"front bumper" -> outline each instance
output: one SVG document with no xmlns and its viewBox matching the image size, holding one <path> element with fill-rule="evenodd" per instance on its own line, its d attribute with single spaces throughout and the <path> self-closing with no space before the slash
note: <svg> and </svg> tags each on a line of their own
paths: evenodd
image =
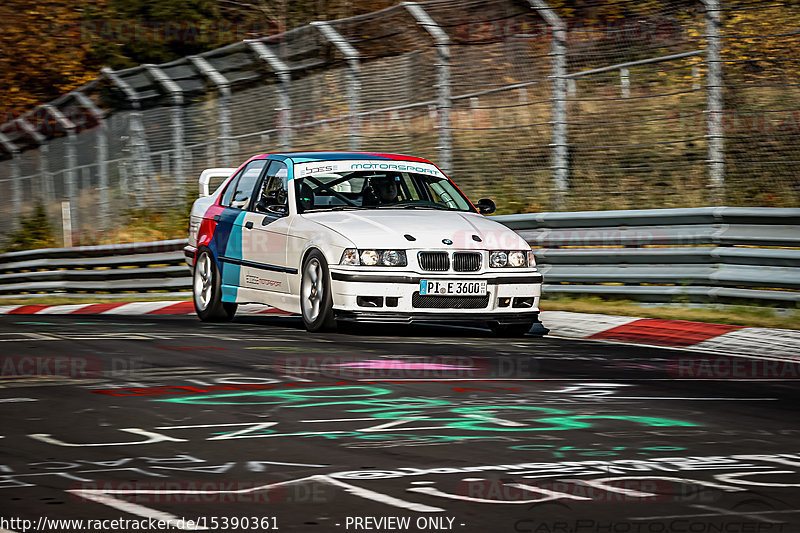
<svg viewBox="0 0 800 533">
<path fill-rule="evenodd" d="M 495 321 L 505 323 L 520 323 L 538 320 L 542 275 L 535 271 L 517 272 L 451 273 L 430 273 L 370 271 L 337 268 L 330 266 L 334 308 L 337 317 L 345 320 L 383 322 L 458 322 Z M 463 281 L 487 281 L 487 293 L 485 304 L 464 308 L 458 308 L 458 299 L 451 300 L 440 307 L 420 307 L 420 282 L 424 279 L 449 279 Z M 452 297 L 429 296 L 423 298 L 445 300 Z M 380 306 L 374 305 L 376 300 L 380 302 Z M 366 301 L 373 305 L 365 305 Z"/>
</svg>

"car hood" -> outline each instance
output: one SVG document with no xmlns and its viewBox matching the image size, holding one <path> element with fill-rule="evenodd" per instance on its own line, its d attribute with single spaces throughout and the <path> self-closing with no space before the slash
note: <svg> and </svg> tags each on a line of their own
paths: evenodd
<svg viewBox="0 0 800 533">
<path fill-rule="evenodd" d="M 353 242 L 357 248 L 390 249 L 483 249 L 496 250 L 529 249 L 527 242 L 516 233 L 501 224 L 474 213 L 433 210 L 401 209 L 378 209 L 374 210 L 308 213 L 302 216 L 341 234 Z M 406 235 L 413 237 L 413 241 L 407 239 Z M 446 240 L 453 242 L 447 245 Z"/>
</svg>

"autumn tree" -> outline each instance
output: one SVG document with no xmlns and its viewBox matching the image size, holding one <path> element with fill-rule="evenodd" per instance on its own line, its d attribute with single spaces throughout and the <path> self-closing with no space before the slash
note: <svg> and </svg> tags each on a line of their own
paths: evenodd
<svg viewBox="0 0 800 533">
<path fill-rule="evenodd" d="M 0 109 L 0 118 L 4 123 L 8 118 L 61 95 L 83 84 L 96 76 L 100 66 L 91 52 L 91 45 L 80 38 L 80 21 L 89 13 L 104 9 L 104 0 L 85 0 L 81 3 L 61 0 L 40 0 L 34 3 L 27 0 L 3 0 L 0 4 L 0 94 L 4 96 Z"/>
</svg>

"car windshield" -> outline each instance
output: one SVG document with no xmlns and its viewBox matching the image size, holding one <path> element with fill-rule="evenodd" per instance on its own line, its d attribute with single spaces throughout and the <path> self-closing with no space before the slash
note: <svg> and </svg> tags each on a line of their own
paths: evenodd
<svg viewBox="0 0 800 533">
<path fill-rule="evenodd" d="M 311 175 L 294 179 L 299 212 L 330 210 L 400 208 L 417 209 L 436 209 L 475 212 L 474 208 L 453 183 L 447 178 L 407 172 L 387 172 L 353 171 L 351 172 L 334 172 Z"/>
</svg>

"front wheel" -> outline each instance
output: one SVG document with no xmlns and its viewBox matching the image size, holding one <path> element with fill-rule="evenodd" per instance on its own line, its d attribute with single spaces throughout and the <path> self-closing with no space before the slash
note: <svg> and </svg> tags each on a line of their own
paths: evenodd
<svg viewBox="0 0 800 533">
<path fill-rule="evenodd" d="M 310 332 L 324 331 L 334 329 L 336 325 L 333 309 L 330 278 L 327 263 L 322 253 L 317 250 L 312 250 L 306 258 L 303 264 L 300 292 L 300 301 L 303 320 L 306 328 Z"/>
<path fill-rule="evenodd" d="M 530 331 L 535 322 L 531 320 L 530 322 L 518 323 L 506 323 L 490 322 L 489 327 L 497 337 L 521 337 Z"/>
<path fill-rule="evenodd" d="M 231 321 L 237 309 L 237 303 L 221 302 L 221 280 L 212 255 L 207 251 L 203 251 L 198 255 L 195 265 L 193 275 L 193 287 L 194 307 L 199 318 L 205 322 L 218 322 Z"/>
</svg>

